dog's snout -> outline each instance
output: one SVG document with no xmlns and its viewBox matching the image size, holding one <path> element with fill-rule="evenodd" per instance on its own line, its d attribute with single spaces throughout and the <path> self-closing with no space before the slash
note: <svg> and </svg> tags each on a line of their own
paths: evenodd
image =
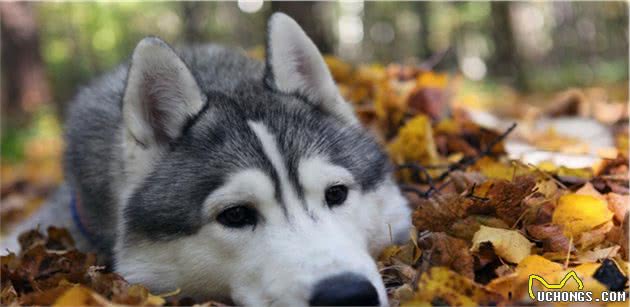
<svg viewBox="0 0 630 307">
<path fill-rule="evenodd" d="M 344 273 L 326 278 L 318 282 L 315 286 L 309 302 L 310 306 L 379 306 L 379 300 L 377 291 L 370 281 L 363 277 L 352 273 Z"/>
</svg>

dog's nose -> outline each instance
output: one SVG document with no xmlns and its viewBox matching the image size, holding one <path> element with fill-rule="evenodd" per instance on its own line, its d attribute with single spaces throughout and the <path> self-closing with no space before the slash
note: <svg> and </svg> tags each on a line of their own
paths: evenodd
<svg viewBox="0 0 630 307">
<path fill-rule="evenodd" d="M 356 274 L 350 273 L 344 273 L 326 278 L 318 282 L 315 286 L 309 302 L 310 306 L 379 306 L 379 301 L 378 294 L 376 288 L 365 278 Z"/>
</svg>

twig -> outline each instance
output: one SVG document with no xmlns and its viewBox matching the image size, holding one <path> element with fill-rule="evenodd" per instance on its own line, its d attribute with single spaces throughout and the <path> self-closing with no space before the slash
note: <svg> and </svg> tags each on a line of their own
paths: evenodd
<svg viewBox="0 0 630 307">
<path fill-rule="evenodd" d="M 429 71 L 433 69 L 436 65 L 440 63 L 445 56 L 451 51 L 450 47 L 439 52 L 435 53 L 422 63 L 418 66 L 422 69 Z"/>
<path fill-rule="evenodd" d="M 565 262 L 563 267 L 565 268 L 563 269 L 567 269 L 569 264 L 571 252 L 571 247 L 573 244 L 573 236 L 570 236 L 569 245 L 569 247 L 567 253 Z"/>
<path fill-rule="evenodd" d="M 476 187 L 476 183 L 473 183 L 473 184 L 469 192 L 463 197 L 468 198 L 475 200 L 484 201 L 489 201 L 490 199 L 486 197 L 482 197 L 474 195 L 474 191 Z"/>
<path fill-rule="evenodd" d="M 421 181 L 419 174 L 420 173 L 424 174 L 426 181 L 428 185 L 433 186 L 433 179 L 426 168 L 424 166 L 414 163 L 405 163 L 398 166 L 398 170 L 409 169 L 413 171 L 412 175 L 414 180 L 418 183 L 426 183 Z"/>
<path fill-rule="evenodd" d="M 461 169 L 464 169 L 469 166 L 472 165 L 481 158 L 491 154 L 492 148 L 498 144 L 510 134 L 516 127 L 518 123 L 513 123 L 505 132 L 500 135 L 492 142 L 491 142 L 487 148 L 480 152 L 480 154 L 474 157 L 464 157 L 456 163 L 449 166 L 450 167 L 434 180 L 439 181 L 444 179 L 453 171 Z"/>
<path fill-rule="evenodd" d="M 547 172 L 540 169 L 536 166 L 530 163 L 528 163 L 527 166 L 534 168 L 536 171 L 549 179 L 553 181 L 559 186 L 564 189 L 569 189 L 567 186 L 557 179 L 551 175 L 547 173 Z"/>
<path fill-rule="evenodd" d="M 425 199 L 429 198 L 431 194 L 434 189 L 430 188 L 426 191 L 422 191 L 419 189 L 413 186 L 404 184 L 400 184 L 400 189 L 404 192 L 410 192 L 415 194 L 419 197 Z"/>
</svg>

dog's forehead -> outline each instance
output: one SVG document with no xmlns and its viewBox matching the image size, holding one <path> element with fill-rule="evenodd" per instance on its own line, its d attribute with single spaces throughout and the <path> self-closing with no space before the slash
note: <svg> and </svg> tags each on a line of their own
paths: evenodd
<svg viewBox="0 0 630 307">
<path fill-rule="evenodd" d="M 255 122 L 265 127 L 277 145 L 279 154 L 283 159 L 292 182 L 298 181 L 297 173 L 300 161 L 315 156 L 324 156 L 333 164 L 348 169 L 354 176 L 363 189 L 370 190 L 374 188 L 385 178 L 390 170 L 388 159 L 372 136 L 359 126 L 349 125 L 311 105 L 300 97 L 276 93 L 263 87 L 256 87 L 229 94 L 215 94 L 214 100 L 219 114 L 212 114 L 212 107 L 208 112 L 196 131 L 203 137 L 198 141 L 203 142 L 205 134 L 218 128 L 231 130 L 234 141 L 244 148 L 249 148 L 258 155 L 259 160 L 264 152 L 260 138 L 252 129 L 248 123 Z M 213 97 L 209 96 L 209 100 L 213 102 Z M 263 160 L 269 161 L 267 156 Z"/>
</svg>

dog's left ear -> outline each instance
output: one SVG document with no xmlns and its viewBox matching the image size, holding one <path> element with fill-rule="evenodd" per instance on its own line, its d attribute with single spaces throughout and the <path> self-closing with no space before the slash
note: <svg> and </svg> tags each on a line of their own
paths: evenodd
<svg viewBox="0 0 630 307">
<path fill-rule="evenodd" d="M 265 81 L 268 85 L 282 92 L 301 95 L 305 97 L 312 103 L 316 104 L 326 111 L 349 123 L 353 124 L 358 122 L 350 105 L 342 98 L 327 66 L 318 49 L 301 28 L 293 19 L 282 13 L 274 13 L 270 19 L 268 26 L 268 33 Z"/>
<path fill-rule="evenodd" d="M 148 147 L 165 145 L 179 136 L 187 120 L 199 112 L 202 108 L 205 100 L 192 74 L 184 63 L 171 47 L 157 37 L 147 37 L 140 41 L 134 51 L 128 74 L 126 87 L 123 99 L 123 117 L 127 130 L 136 141 Z"/>
</svg>

